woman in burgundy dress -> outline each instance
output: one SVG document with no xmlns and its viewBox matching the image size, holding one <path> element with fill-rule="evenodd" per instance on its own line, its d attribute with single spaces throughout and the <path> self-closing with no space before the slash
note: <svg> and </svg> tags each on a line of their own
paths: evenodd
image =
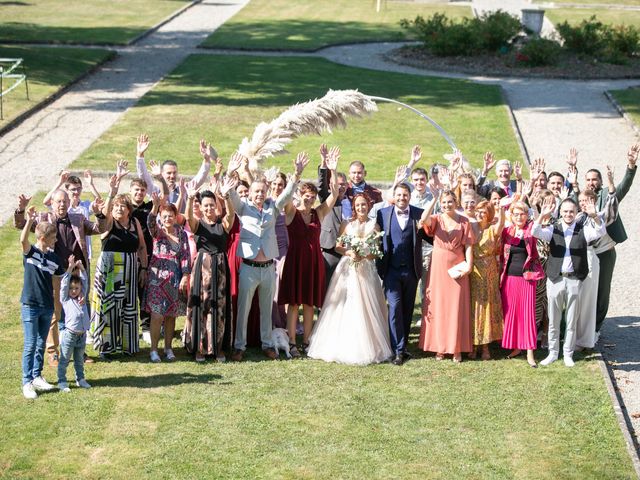
<svg viewBox="0 0 640 480">
<path fill-rule="evenodd" d="M 300 354 L 296 346 L 296 328 L 299 306 L 303 305 L 303 349 L 307 348 L 313 324 L 314 307 L 322 307 L 326 288 L 324 263 L 319 240 L 322 220 L 327 213 L 331 212 L 336 200 L 337 192 L 337 184 L 336 169 L 340 151 L 336 150 L 335 154 L 328 159 L 327 166 L 331 173 L 331 193 L 319 207 L 313 208 L 317 198 L 318 188 L 312 183 L 302 183 L 298 189 L 299 204 L 297 208 L 292 202 L 285 206 L 286 222 L 289 235 L 289 245 L 283 269 L 278 301 L 282 305 L 287 304 L 287 326 L 290 342 L 290 352 L 293 357 L 299 357 Z"/>
</svg>

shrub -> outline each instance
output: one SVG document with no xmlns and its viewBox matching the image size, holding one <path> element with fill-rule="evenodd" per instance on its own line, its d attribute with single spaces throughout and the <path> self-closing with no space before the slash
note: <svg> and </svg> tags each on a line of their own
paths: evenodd
<svg viewBox="0 0 640 480">
<path fill-rule="evenodd" d="M 564 47 L 574 53 L 594 57 L 600 60 L 616 63 L 624 63 L 626 59 L 640 52 L 640 32 L 636 27 L 623 25 L 615 26 L 607 25 L 597 20 L 596 15 L 587 20 L 583 20 L 578 26 L 571 26 L 566 21 L 556 27 L 564 42 Z"/>
<path fill-rule="evenodd" d="M 480 17 L 472 20 L 471 24 L 478 41 L 481 45 L 481 50 L 491 53 L 495 52 L 509 45 L 514 38 L 519 34 L 522 28 L 520 20 L 515 16 L 500 10 L 484 14 Z"/>
<path fill-rule="evenodd" d="M 400 21 L 401 27 L 412 31 L 430 52 L 438 56 L 472 55 L 476 53 L 493 53 L 508 45 L 513 38 L 520 32 L 521 26 L 520 22 L 517 18 L 499 10 L 499 11 L 486 14 L 479 18 L 470 19 L 466 18 L 458 22 L 454 22 L 444 14 L 436 13 L 432 17 L 425 18 L 418 16 L 413 20 L 404 19 Z"/>
<path fill-rule="evenodd" d="M 558 43 L 552 40 L 541 38 L 535 38 L 524 44 L 516 56 L 516 60 L 518 64 L 530 66 L 544 66 L 557 64 L 561 54 L 562 48 Z"/>
<path fill-rule="evenodd" d="M 564 42 L 564 47 L 573 53 L 591 56 L 599 56 L 603 51 L 606 44 L 606 25 L 596 19 L 595 15 L 586 20 L 583 20 L 578 26 L 572 26 L 566 21 L 556 26 L 557 30 Z"/>
<path fill-rule="evenodd" d="M 633 26 L 618 25 L 611 28 L 610 31 L 608 41 L 610 50 L 614 52 L 618 52 L 623 55 L 630 57 L 640 52 L 640 30 Z"/>
</svg>

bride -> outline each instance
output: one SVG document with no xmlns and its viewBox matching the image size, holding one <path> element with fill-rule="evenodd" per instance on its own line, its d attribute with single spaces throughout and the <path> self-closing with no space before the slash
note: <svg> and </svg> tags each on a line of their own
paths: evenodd
<svg viewBox="0 0 640 480">
<path fill-rule="evenodd" d="M 308 357 L 323 360 L 347 364 L 362 365 L 382 362 L 392 356 L 387 319 L 387 307 L 385 298 L 375 266 L 373 255 L 361 256 L 344 245 L 338 244 L 335 249 L 344 255 L 337 266 L 330 282 L 321 312 L 310 340 Z M 356 218 L 342 226 L 340 233 L 364 239 L 377 231 L 376 220 L 368 220 L 369 204 L 367 197 L 363 194 L 356 194 L 353 200 L 353 209 Z"/>
</svg>

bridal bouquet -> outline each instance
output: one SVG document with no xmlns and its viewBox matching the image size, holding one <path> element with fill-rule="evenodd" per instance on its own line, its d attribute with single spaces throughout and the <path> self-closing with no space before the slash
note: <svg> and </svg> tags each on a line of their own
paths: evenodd
<svg viewBox="0 0 640 480">
<path fill-rule="evenodd" d="M 346 234 L 346 233 L 337 238 L 337 242 L 343 245 L 347 250 L 351 250 L 361 257 L 372 255 L 376 258 L 381 258 L 383 253 L 380 247 L 380 243 L 379 238 L 383 236 L 384 232 L 377 232 L 373 231 L 368 235 L 363 237 L 355 235 Z M 357 266 L 360 262 L 351 260 L 351 263 Z"/>
</svg>

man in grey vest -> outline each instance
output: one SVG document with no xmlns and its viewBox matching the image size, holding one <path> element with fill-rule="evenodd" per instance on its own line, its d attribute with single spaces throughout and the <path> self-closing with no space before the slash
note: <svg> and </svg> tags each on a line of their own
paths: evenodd
<svg viewBox="0 0 640 480">
<path fill-rule="evenodd" d="M 338 191 L 338 196 L 334 207 L 331 212 L 326 215 L 321 222 L 320 243 L 324 260 L 326 285 L 328 286 L 334 271 L 342 255 L 335 251 L 336 242 L 340 229 L 342 221 L 342 201 L 348 186 L 346 175 L 343 173 L 337 173 Z M 330 153 L 325 143 L 320 146 L 321 165 L 318 168 L 318 183 L 319 187 L 318 196 L 321 203 L 324 202 L 330 193 L 329 185 L 330 179 L 330 171 L 327 167 L 327 159 Z M 332 147 L 331 153 L 339 155 L 339 147 Z"/>
<path fill-rule="evenodd" d="M 543 226 L 551 217 L 555 209 L 555 202 L 552 196 L 545 200 L 540 214 L 534 223 L 532 233 L 536 237 L 550 244 L 550 253 L 546 266 L 549 327 L 548 335 L 549 355 L 539 364 L 546 366 L 557 360 L 559 355 L 559 331 L 564 310 L 566 314 L 566 326 L 563 353 L 564 364 L 568 367 L 575 366 L 572 358 L 576 339 L 576 326 L 580 309 L 580 289 L 582 281 L 587 277 L 589 270 L 587 254 L 587 245 L 606 234 L 605 224 L 597 214 L 594 201 L 589 202 L 585 209 L 586 216 L 576 221 L 578 206 L 571 197 L 562 201 L 559 213 L 560 219 L 547 226 Z"/>
<path fill-rule="evenodd" d="M 241 199 L 233 188 L 228 194 L 241 224 L 237 256 L 243 260 L 239 272 L 238 307 L 235 339 L 232 360 L 241 362 L 246 346 L 248 316 L 255 291 L 258 289 L 260 314 L 260 332 L 263 352 L 270 359 L 278 358 L 271 339 L 272 325 L 272 308 L 276 278 L 274 260 L 279 255 L 275 230 L 276 220 L 286 204 L 290 202 L 302 172 L 309 161 L 307 153 L 300 153 L 294 162 L 295 172 L 293 177 L 277 200 L 267 198 L 267 187 L 264 180 L 256 180 L 251 185 L 248 199 Z M 239 168 L 242 162 L 242 156 L 236 152 L 229 163 L 228 172 L 233 172 Z"/>
</svg>

